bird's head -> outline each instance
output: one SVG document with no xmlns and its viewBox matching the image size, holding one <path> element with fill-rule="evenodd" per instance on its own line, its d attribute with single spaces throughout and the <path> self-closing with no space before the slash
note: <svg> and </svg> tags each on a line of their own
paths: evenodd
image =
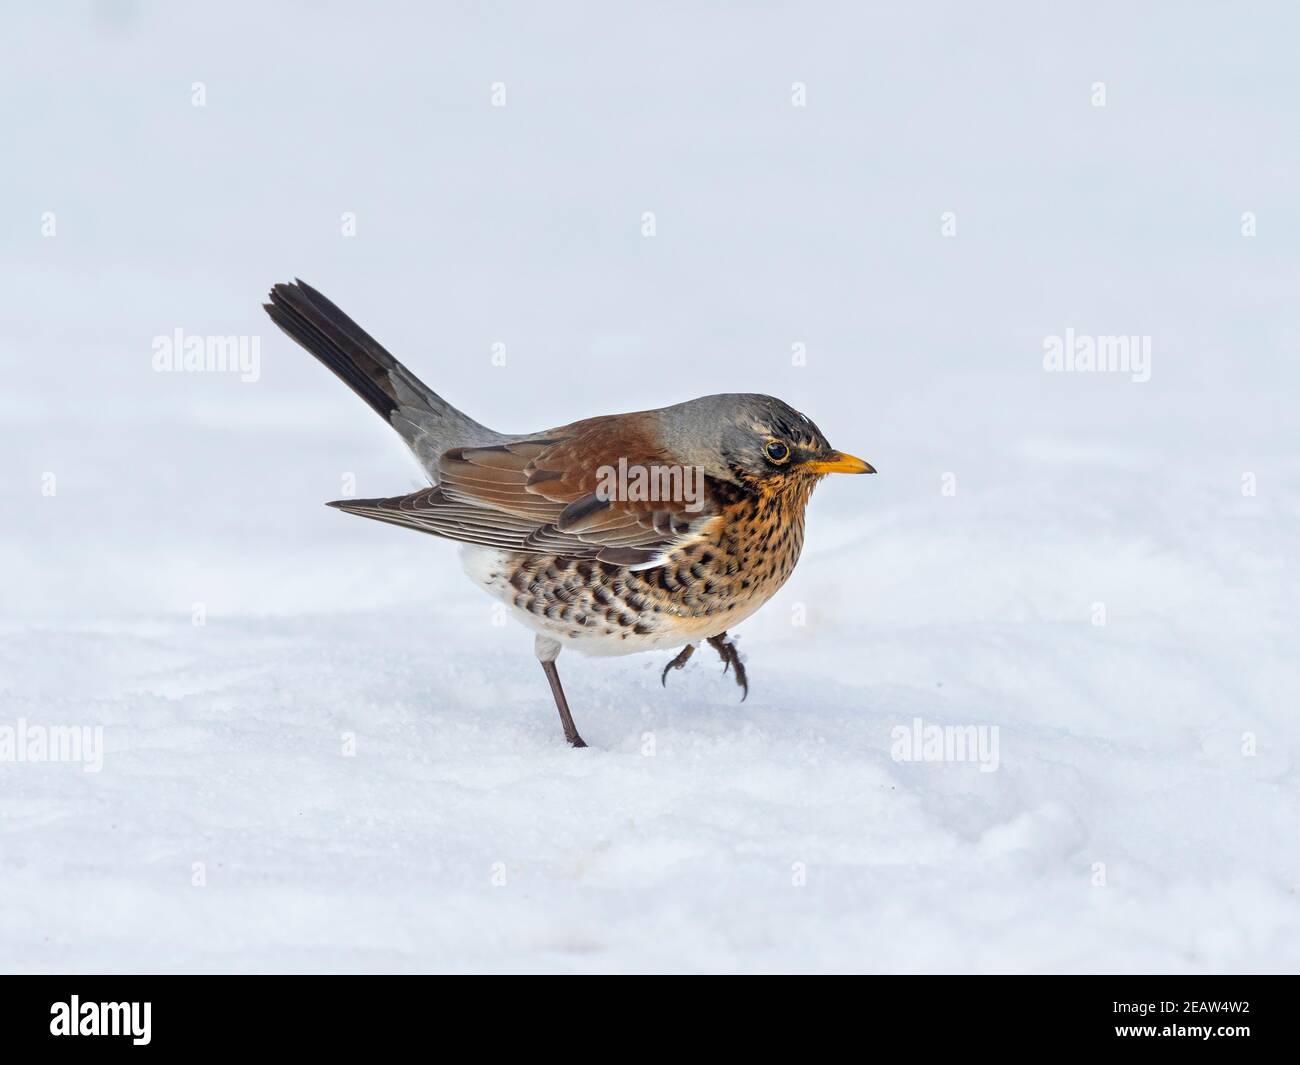
<svg viewBox="0 0 1300 1065">
<path fill-rule="evenodd" d="M 830 473 L 875 473 L 874 467 L 862 460 L 834 449 L 812 421 L 779 399 L 761 394 L 727 394 L 704 397 L 664 410 L 669 433 L 683 458 L 704 467 L 707 475 L 762 494 L 796 495 L 805 498 L 819 479 Z"/>
</svg>

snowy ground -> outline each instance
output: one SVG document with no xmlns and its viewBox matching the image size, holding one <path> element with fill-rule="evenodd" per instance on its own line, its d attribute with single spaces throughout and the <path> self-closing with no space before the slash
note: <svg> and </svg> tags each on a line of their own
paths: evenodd
<svg viewBox="0 0 1300 1065">
<path fill-rule="evenodd" d="M 383 29 L 331 4 L 215 9 L 106 4 L 6 16 L 0 119 L 19 164 L 1 174 L 2 258 L 0 726 L 103 726 L 103 766 L 0 761 L 0 968 L 10 971 L 1294 971 L 1300 968 L 1300 670 L 1297 180 L 1295 17 L 1282 9 L 1137 14 L 1118 4 L 1069 15 L 1024 8 L 990 26 L 958 7 L 863 15 L 853 7 L 616 16 L 595 5 L 565 14 L 396 9 Z M 660 688 L 664 656 L 559 662 L 587 751 L 568 750 L 528 637 L 461 577 L 454 546 L 324 509 L 352 474 L 358 496 L 408 491 L 418 476 L 395 435 L 261 316 L 264 288 L 297 274 L 321 287 L 434 386 L 495 428 L 522 430 L 724 390 L 768 391 L 790 400 L 881 475 L 828 480 L 812 500 L 806 555 L 783 593 L 740 630 L 752 691 L 744 704 L 707 649 Z M 1066 332 L 1151 336 L 1151 379 L 1043 372 L 1043 339 Z M 260 378 L 152 371 L 152 340 L 174 331 L 260 337 Z M 899 761 L 893 730 L 924 725 L 997 727 L 997 763 Z M 808 83 L 808 108 L 790 107 L 791 82 Z"/>
</svg>

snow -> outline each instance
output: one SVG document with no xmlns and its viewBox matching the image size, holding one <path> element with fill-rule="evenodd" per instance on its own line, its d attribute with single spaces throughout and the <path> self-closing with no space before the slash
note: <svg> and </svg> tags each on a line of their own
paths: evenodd
<svg viewBox="0 0 1300 1065">
<path fill-rule="evenodd" d="M 1144 13 L 1120 4 L 1025 12 L 992 28 L 961 6 L 861 13 L 856 5 L 668 12 L 408 10 L 376 20 L 335 5 L 99 6 L 10 12 L 0 50 L 3 121 L 17 166 L 3 169 L 0 571 L 0 725 L 103 727 L 103 768 L 0 760 L 0 967 L 7 971 L 1294 971 L 1300 967 L 1297 521 L 1300 517 L 1298 390 L 1295 14 L 1284 7 Z M 563 653 L 557 663 L 588 750 L 568 750 L 528 634 L 463 577 L 454 545 L 325 509 L 353 478 L 356 496 L 399 494 L 420 482 L 400 439 L 269 324 L 258 305 L 270 283 L 299 275 L 321 288 L 431 384 L 494 429 L 526 430 L 716 391 L 770 391 L 809 413 L 835 444 L 876 464 L 877 478 L 830 478 L 812 498 L 805 555 L 785 590 L 738 631 L 752 686 L 746 702 L 707 646 L 660 687 L 667 653 L 608 660 Z M 1043 372 L 1044 339 L 1066 333 L 1152 337 L 1151 376 Z M 153 372 L 151 343 L 174 332 L 260 337 L 260 375 Z M 927 726 L 997 729 L 997 762 L 898 760 L 898 731 Z M 790 107 L 791 82 L 807 82 L 808 107 Z"/>
</svg>

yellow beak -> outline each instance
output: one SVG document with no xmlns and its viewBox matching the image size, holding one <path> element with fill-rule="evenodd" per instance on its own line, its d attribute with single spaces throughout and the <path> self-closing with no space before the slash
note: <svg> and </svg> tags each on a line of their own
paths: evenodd
<svg viewBox="0 0 1300 1065">
<path fill-rule="evenodd" d="M 840 473 L 863 474 L 869 474 L 877 472 L 870 464 L 857 457 L 836 451 L 828 459 L 809 460 L 803 464 L 806 468 L 819 474 Z"/>
</svg>

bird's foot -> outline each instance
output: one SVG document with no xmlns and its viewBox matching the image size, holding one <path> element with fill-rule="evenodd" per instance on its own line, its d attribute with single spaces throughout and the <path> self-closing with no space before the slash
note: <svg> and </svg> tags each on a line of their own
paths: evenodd
<svg viewBox="0 0 1300 1065">
<path fill-rule="evenodd" d="M 673 669 L 682 669 L 695 651 L 695 644 L 687 644 L 679 653 L 679 654 L 666 665 L 661 675 L 661 685 L 666 687 L 666 680 L 668 672 Z"/>
<path fill-rule="evenodd" d="M 733 666 L 736 683 L 742 688 L 742 702 L 747 698 L 748 690 L 747 676 L 744 665 L 734 641 L 724 632 L 716 636 L 708 638 L 708 642 L 717 651 L 724 663 L 724 673 Z"/>
</svg>

